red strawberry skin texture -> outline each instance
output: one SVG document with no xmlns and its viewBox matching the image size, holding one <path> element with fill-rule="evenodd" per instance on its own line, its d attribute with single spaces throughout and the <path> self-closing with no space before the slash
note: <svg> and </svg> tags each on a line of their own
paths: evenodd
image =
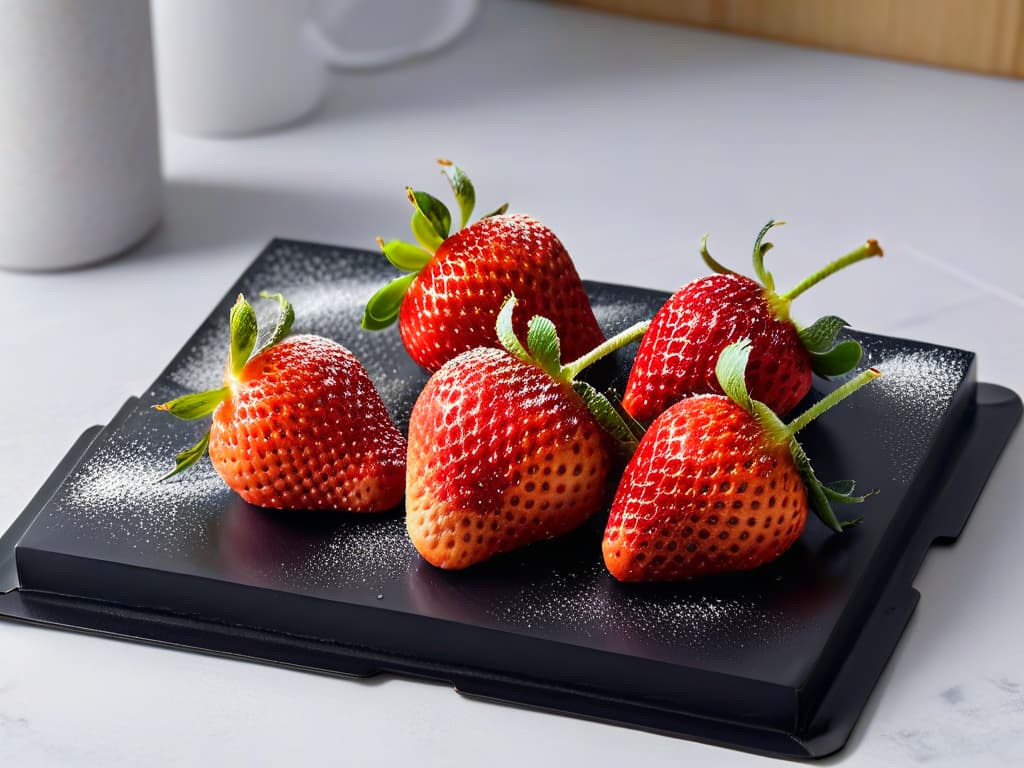
<svg viewBox="0 0 1024 768">
<path fill-rule="evenodd" d="M 410 419 L 406 494 L 407 528 L 414 546 L 428 562 L 445 569 L 461 569 L 501 553 L 572 531 L 602 507 L 611 457 L 610 441 L 570 386 L 556 381 L 536 365 L 522 361 L 501 350 L 478 348 L 454 358 L 431 378 L 417 400 Z"/>
<path fill-rule="evenodd" d="M 648 423 L 674 403 L 689 395 L 704 393 L 723 393 L 714 372 L 719 353 L 729 344 L 748 337 L 753 344 L 746 372 L 747 388 L 752 398 L 762 401 L 780 415 L 790 412 L 811 389 L 811 358 L 801 342 L 793 322 L 778 320 L 767 301 L 764 288 L 745 276 L 716 274 L 693 281 L 675 293 L 657 313 L 641 342 L 623 397 L 623 407 L 636 419 Z"/>
<path fill-rule="evenodd" d="M 550 229 L 529 216 L 518 214 L 489 217 L 476 222 L 447 238 L 408 288 L 399 312 L 399 328 L 404 345 L 415 362 L 432 373 L 461 352 L 480 346 L 497 347 L 495 321 L 500 307 L 510 293 L 515 293 L 519 303 L 515 323 L 516 333 L 525 338 L 527 319 L 537 313 L 550 318 L 559 330 L 562 343 L 563 362 L 574 360 L 605 341 L 583 285 L 566 249 Z"/>
<path fill-rule="evenodd" d="M 806 523 L 808 507 L 805 487 L 786 445 L 769 445 L 759 424 L 746 411 L 724 396 L 704 395 L 683 400 L 655 419 L 627 467 L 612 504 L 602 546 L 605 565 L 615 578 L 625 582 L 680 580 L 709 574 L 752 569 L 777 558 L 798 539 Z"/>
<path fill-rule="evenodd" d="M 250 359 L 234 381 L 226 377 L 232 392 L 214 411 L 208 452 L 218 473 L 245 501 L 258 506 L 282 509 L 338 510 L 369 512 L 386 510 L 398 506 L 404 491 L 406 440 L 390 420 L 384 404 L 361 363 L 344 347 L 323 337 L 302 335 L 289 337 Z"/>
</svg>

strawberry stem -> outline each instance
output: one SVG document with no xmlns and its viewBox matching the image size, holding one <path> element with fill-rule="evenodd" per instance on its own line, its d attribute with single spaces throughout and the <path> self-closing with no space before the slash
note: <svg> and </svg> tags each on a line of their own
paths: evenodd
<svg viewBox="0 0 1024 768">
<path fill-rule="evenodd" d="M 881 376 L 881 372 L 876 369 L 872 368 L 864 371 L 839 387 L 814 404 L 798 417 L 786 425 L 786 432 L 790 438 L 822 414 L 871 381 Z"/>
<path fill-rule="evenodd" d="M 585 369 L 601 359 L 632 342 L 642 337 L 650 325 L 650 320 L 637 323 L 616 335 L 576 360 L 562 367 L 562 371 L 566 380 L 570 382 Z"/>
<path fill-rule="evenodd" d="M 788 303 L 815 285 L 831 275 L 857 262 L 876 256 L 881 257 L 884 253 L 876 240 L 871 239 L 855 250 L 829 264 L 804 280 L 795 287 L 780 297 L 784 301 Z"/>
</svg>

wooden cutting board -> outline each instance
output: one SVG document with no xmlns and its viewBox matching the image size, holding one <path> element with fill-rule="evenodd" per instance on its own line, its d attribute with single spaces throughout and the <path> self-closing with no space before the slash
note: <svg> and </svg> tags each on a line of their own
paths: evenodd
<svg viewBox="0 0 1024 768">
<path fill-rule="evenodd" d="M 564 0 L 568 3 L 600 10 L 831 49 L 930 64 L 988 74 L 1024 77 L 1024 0 Z"/>
</svg>

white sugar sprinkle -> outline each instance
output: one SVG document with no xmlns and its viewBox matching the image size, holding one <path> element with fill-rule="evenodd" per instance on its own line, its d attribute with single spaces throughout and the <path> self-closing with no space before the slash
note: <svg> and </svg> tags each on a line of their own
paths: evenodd
<svg viewBox="0 0 1024 768">
<path fill-rule="evenodd" d="M 894 349 L 891 339 L 882 348 L 872 339 L 865 343 L 865 363 L 882 371 L 882 376 L 865 389 L 862 397 L 871 397 L 882 406 L 879 410 L 897 415 L 899 423 L 887 424 L 878 437 L 881 445 L 889 454 L 892 479 L 902 483 L 908 482 L 923 458 L 934 437 L 940 421 L 946 412 L 968 369 L 971 355 L 954 349 L 907 347 Z"/>
</svg>

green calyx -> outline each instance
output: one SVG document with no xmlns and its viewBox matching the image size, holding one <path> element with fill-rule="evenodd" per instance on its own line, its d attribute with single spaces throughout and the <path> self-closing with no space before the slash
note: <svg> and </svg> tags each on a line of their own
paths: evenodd
<svg viewBox="0 0 1024 768">
<path fill-rule="evenodd" d="M 379 237 L 377 241 L 386 259 L 404 274 L 396 278 L 375 293 L 367 303 L 362 320 L 362 328 L 369 330 L 381 330 L 389 326 L 397 319 L 402 299 L 418 273 L 429 263 L 437 249 L 449 237 L 452 225 L 452 214 L 445 204 L 428 193 L 406 187 L 406 194 L 414 209 L 410 225 L 416 243 L 394 240 L 385 242 Z M 459 230 L 470 222 L 476 203 L 475 188 L 463 170 L 447 159 L 438 159 L 442 173 L 448 181 L 459 209 Z M 480 218 L 487 218 L 505 213 L 509 207 L 507 203 Z"/>
<path fill-rule="evenodd" d="M 784 322 L 791 322 L 790 307 L 793 300 L 819 282 L 848 266 L 871 257 L 881 257 L 884 253 L 876 240 L 869 240 L 846 255 L 828 264 L 785 293 L 776 292 L 774 276 L 765 268 L 764 257 L 774 244 L 764 240 L 770 230 L 786 222 L 771 220 L 758 232 L 753 249 L 754 272 L 764 289 L 765 298 L 775 317 Z M 827 378 L 842 375 L 854 369 L 860 361 L 862 354 L 861 344 L 854 340 L 836 341 L 839 331 L 849 324 L 835 316 L 827 316 L 804 328 L 798 328 L 800 339 L 810 356 L 812 369 L 818 375 Z M 720 274 L 737 274 L 714 259 L 709 252 L 706 233 L 701 240 L 700 253 L 706 265 L 713 271 Z"/>
<path fill-rule="evenodd" d="M 876 369 L 865 370 L 830 393 L 788 423 L 784 423 L 767 405 L 750 397 L 745 384 L 745 372 L 751 349 L 750 340 L 742 340 L 726 347 L 720 355 L 715 371 L 719 384 L 728 397 L 753 416 L 763 429 L 767 440 L 774 445 L 786 444 L 806 486 L 811 508 L 823 523 L 836 532 L 861 522 L 859 520 L 839 521 L 831 507 L 832 503 L 848 504 L 863 502 L 872 492 L 862 495 L 854 495 L 855 483 L 851 480 L 823 483 L 818 479 L 804 450 L 796 438 L 796 434 L 823 413 L 833 407 L 882 374 Z"/>
<path fill-rule="evenodd" d="M 619 450 L 626 456 L 631 456 L 644 432 L 644 428 L 623 410 L 614 406 L 610 398 L 599 392 L 590 383 L 576 379 L 587 367 L 642 336 L 650 325 L 649 321 L 638 323 L 621 332 L 573 362 L 562 366 L 560 344 L 556 327 L 548 318 L 537 315 L 529 320 L 527 328 L 527 346 L 523 346 L 514 330 L 513 316 L 517 300 L 511 293 L 500 308 L 496 323 L 497 336 L 504 349 L 520 360 L 537 365 L 557 381 L 565 383 L 577 393 L 600 426 L 611 436 Z"/>
<path fill-rule="evenodd" d="M 167 412 L 182 420 L 197 420 L 211 415 L 219 404 L 231 394 L 232 384 L 248 361 L 276 344 L 288 335 L 294 320 L 293 306 L 279 293 L 260 292 L 260 297 L 278 302 L 278 314 L 275 324 L 259 347 L 256 346 L 260 335 L 255 310 L 241 293 L 238 297 L 230 312 L 230 333 L 229 356 L 225 377 L 227 381 L 223 387 L 198 393 L 187 394 L 164 403 L 152 406 L 155 410 Z M 190 467 L 207 452 L 210 434 L 208 430 L 197 444 L 177 454 L 175 467 L 159 479 L 164 480 L 181 472 Z"/>
</svg>

